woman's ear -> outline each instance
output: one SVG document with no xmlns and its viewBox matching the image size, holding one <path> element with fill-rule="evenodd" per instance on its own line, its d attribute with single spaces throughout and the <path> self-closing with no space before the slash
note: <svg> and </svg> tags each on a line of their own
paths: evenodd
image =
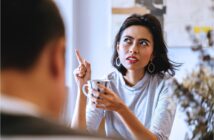
<svg viewBox="0 0 214 140">
<path fill-rule="evenodd" d="M 150 58 L 150 60 L 151 62 L 154 58 L 154 54 L 152 54 Z"/>
</svg>

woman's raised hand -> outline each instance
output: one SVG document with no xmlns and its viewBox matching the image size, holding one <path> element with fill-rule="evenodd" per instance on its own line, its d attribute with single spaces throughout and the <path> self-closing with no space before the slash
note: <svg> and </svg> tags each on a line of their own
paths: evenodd
<svg viewBox="0 0 214 140">
<path fill-rule="evenodd" d="M 75 80 L 77 84 L 77 86 L 81 88 L 83 84 L 85 84 L 89 79 L 90 81 L 91 75 L 91 70 L 90 63 L 86 61 L 86 60 L 82 58 L 78 50 L 75 50 L 76 57 L 78 61 L 79 65 L 74 71 L 73 73 L 75 78 Z"/>
</svg>

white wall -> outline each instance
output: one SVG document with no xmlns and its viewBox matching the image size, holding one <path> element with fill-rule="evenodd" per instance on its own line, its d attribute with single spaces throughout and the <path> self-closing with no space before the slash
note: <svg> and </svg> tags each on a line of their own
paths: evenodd
<svg viewBox="0 0 214 140">
<path fill-rule="evenodd" d="M 214 12 L 211 12 L 212 5 L 214 8 L 214 1 L 210 0 L 166 0 L 167 9 L 167 13 L 164 17 L 164 23 L 166 35 L 166 39 L 169 46 L 174 47 L 184 47 L 189 46 L 192 44 L 189 39 L 189 37 L 185 29 L 186 25 L 197 26 L 206 26 L 213 27 L 214 29 Z"/>
<path fill-rule="evenodd" d="M 108 0 L 55 0 L 58 7 L 59 7 L 64 19 L 65 23 L 67 39 L 66 67 L 66 75 L 67 77 L 66 82 L 69 87 L 70 91 L 69 91 L 67 119 L 71 119 L 72 113 L 73 113 L 74 105 L 76 97 L 76 85 L 74 81 L 74 78 L 72 74 L 73 70 L 78 66 L 77 62 L 75 58 L 74 50 L 78 49 L 84 58 L 91 63 L 92 73 L 92 78 L 94 79 L 102 77 L 106 74 L 112 71 L 111 62 L 112 49 L 112 45 L 110 39 L 111 35 L 109 31 L 111 30 L 111 2 Z"/>
<path fill-rule="evenodd" d="M 74 2 L 73 0 L 54 0 L 57 5 L 59 9 L 61 14 L 64 21 L 65 28 L 66 34 L 66 85 L 67 85 L 69 89 L 74 89 L 75 86 L 74 85 L 72 78 L 72 70 L 73 72 L 72 65 L 74 60 L 73 53 L 73 46 L 75 43 L 75 36 L 72 34 L 75 32 L 74 29 L 74 22 L 73 24 L 74 18 L 74 14 L 73 10 Z M 71 113 L 73 110 L 74 106 L 73 102 L 75 101 L 76 95 L 71 92 L 68 95 L 67 103 L 65 111 L 66 112 L 63 117 L 66 121 L 70 122 L 71 118 Z"/>
<path fill-rule="evenodd" d="M 111 52 L 112 52 L 110 40 L 110 35 L 109 31 L 111 27 L 110 22 L 111 17 L 110 12 L 111 14 L 110 4 L 108 0 L 92 0 L 88 1 L 84 0 L 78 0 L 78 2 L 76 2 L 76 7 L 75 13 L 77 14 L 76 21 L 76 31 L 78 31 L 74 34 L 76 35 L 77 46 L 73 46 L 79 49 L 82 56 L 91 63 L 92 69 L 92 78 L 98 78 L 111 69 L 110 62 Z"/>
</svg>

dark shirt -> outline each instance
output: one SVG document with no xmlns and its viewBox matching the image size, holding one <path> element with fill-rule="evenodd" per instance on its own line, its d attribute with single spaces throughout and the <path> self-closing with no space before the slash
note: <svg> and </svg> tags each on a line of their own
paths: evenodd
<svg viewBox="0 0 214 140">
<path fill-rule="evenodd" d="M 4 136 L 10 136 L 14 135 L 18 136 L 23 135 L 31 135 L 29 136 L 36 135 L 71 135 L 75 136 L 76 135 L 87 136 L 87 137 L 91 135 L 84 133 L 83 133 L 69 128 L 54 122 L 49 121 L 41 118 L 31 116 L 23 115 L 16 115 L 1 113 L 1 135 Z"/>
</svg>

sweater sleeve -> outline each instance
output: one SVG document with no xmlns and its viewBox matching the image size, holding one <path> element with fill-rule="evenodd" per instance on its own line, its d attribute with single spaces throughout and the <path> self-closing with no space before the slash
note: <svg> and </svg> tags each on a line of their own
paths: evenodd
<svg viewBox="0 0 214 140">
<path fill-rule="evenodd" d="M 154 115 L 152 119 L 151 124 L 150 130 L 158 137 L 158 140 L 168 140 L 171 130 L 173 123 L 176 110 L 176 105 L 173 100 L 172 96 L 172 92 L 168 83 L 164 82 L 162 82 L 156 91 L 156 95 L 160 95 L 159 96 L 157 99 L 157 104 L 154 111 Z"/>
<path fill-rule="evenodd" d="M 96 133 L 97 133 L 99 126 L 104 115 L 104 110 L 98 109 L 94 107 L 90 101 L 88 101 L 86 109 L 86 123 L 88 132 L 93 134 Z"/>
</svg>

